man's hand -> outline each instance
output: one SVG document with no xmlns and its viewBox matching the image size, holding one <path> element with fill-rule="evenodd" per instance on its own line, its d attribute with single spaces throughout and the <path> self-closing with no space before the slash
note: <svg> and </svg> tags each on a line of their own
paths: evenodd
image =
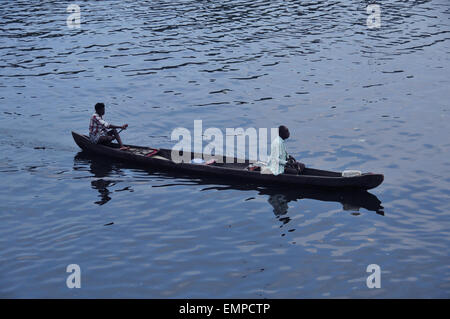
<svg viewBox="0 0 450 319">
<path fill-rule="evenodd" d="M 124 126 L 123 124 L 121 128 L 123 129 L 127 129 L 128 125 L 129 124 L 124 124 Z"/>
</svg>

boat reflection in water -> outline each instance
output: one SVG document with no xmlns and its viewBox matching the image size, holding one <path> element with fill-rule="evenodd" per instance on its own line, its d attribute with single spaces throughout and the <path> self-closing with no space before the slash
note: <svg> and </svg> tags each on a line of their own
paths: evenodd
<svg viewBox="0 0 450 319">
<path fill-rule="evenodd" d="M 106 179 L 104 178 L 113 175 L 124 175 L 122 169 L 137 169 L 148 172 L 150 174 L 157 174 L 158 177 L 165 177 L 169 180 L 174 179 L 186 178 L 190 179 L 189 185 L 205 185 L 204 190 L 254 190 L 258 191 L 258 195 L 269 196 L 268 203 L 273 207 L 273 211 L 277 218 L 284 223 L 288 222 L 289 218 L 283 219 L 282 215 L 287 215 L 289 202 L 304 199 L 311 199 L 329 202 L 340 202 L 343 206 L 343 210 L 352 212 L 352 214 L 357 215 L 360 208 L 375 212 L 380 215 L 384 215 L 383 207 L 380 200 L 374 195 L 366 191 L 358 190 L 326 190 L 314 188 L 287 189 L 287 188 L 260 186 L 253 184 L 247 184 L 233 183 L 229 181 L 224 181 L 218 178 L 194 176 L 177 172 L 168 172 L 145 169 L 132 165 L 110 160 L 83 152 L 79 152 L 74 159 L 74 170 L 84 169 L 89 165 L 89 170 L 96 179 L 91 182 L 92 188 L 97 190 L 100 194 L 100 200 L 94 203 L 101 205 L 106 204 L 111 198 L 111 192 L 108 188 L 117 184 L 117 181 Z M 152 187 L 166 187 L 176 185 L 172 183 Z M 130 190 L 128 186 L 124 190 Z"/>
<path fill-rule="evenodd" d="M 344 211 L 351 211 L 353 215 L 357 215 L 360 208 L 375 212 L 380 215 L 384 215 L 383 207 L 380 200 L 374 195 L 366 191 L 358 190 L 327 190 L 315 188 L 300 188 L 294 189 L 272 188 L 250 185 L 228 184 L 228 186 L 217 186 L 205 188 L 205 190 L 213 189 L 218 190 L 225 190 L 229 189 L 240 190 L 257 190 L 259 195 L 263 195 L 269 196 L 268 202 L 273 208 L 273 213 L 283 221 L 280 217 L 288 213 L 288 203 L 302 199 L 311 199 L 329 202 L 337 202 L 341 203 Z M 204 181 L 204 184 L 217 184 L 220 182 L 209 179 Z M 203 181 L 197 183 L 203 185 Z"/>
</svg>

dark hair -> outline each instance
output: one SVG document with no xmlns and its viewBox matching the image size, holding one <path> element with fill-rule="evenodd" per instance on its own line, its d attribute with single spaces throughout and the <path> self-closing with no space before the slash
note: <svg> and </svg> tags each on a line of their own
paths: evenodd
<svg viewBox="0 0 450 319">
<path fill-rule="evenodd" d="M 97 103 L 96 102 L 95 107 L 96 112 L 99 112 L 100 110 L 105 108 L 105 107 L 104 103 Z"/>
<path fill-rule="evenodd" d="M 289 132 L 287 127 L 283 125 L 281 125 L 280 127 L 279 125 L 278 132 L 279 130 L 279 135 L 283 140 L 289 137 Z"/>
</svg>

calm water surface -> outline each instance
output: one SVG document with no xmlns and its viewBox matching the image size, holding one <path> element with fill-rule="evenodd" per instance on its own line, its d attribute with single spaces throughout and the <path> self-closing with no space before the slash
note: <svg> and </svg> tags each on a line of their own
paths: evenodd
<svg viewBox="0 0 450 319">
<path fill-rule="evenodd" d="M 449 69 L 450 7 L 447 0 L 381 2 L 382 26 L 378 29 L 367 29 L 366 1 L 187 1 L 79 1 L 82 17 L 81 30 L 66 27 L 67 1 L 0 1 L 0 180 L 0 297 L 145 297 L 150 298 L 201 297 L 299 298 L 304 297 L 450 297 L 450 142 Z M 93 105 L 100 100 L 107 104 L 106 120 L 131 126 L 122 136 L 127 143 L 171 148 L 170 134 L 175 127 L 193 128 L 193 120 L 202 119 L 204 127 L 275 127 L 283 123 L 291 129 L 288 151 L 307 165 L 332 170 L 355 169 L 385 173 L 385 183 L 367 195 L 324 194 L 295 190 L 268 190 L 243 184 L 225 185 L 215 180 L 202 180 L 144 170 L 79 154 L 69 131 L 86 132 Z M 66 288 L 66 265 L 76 263 L 82 268 L 82 289 Z M 381 289 L 366 288 L 366 266 L 377 263 L 382 269 Z"/>
</svg>

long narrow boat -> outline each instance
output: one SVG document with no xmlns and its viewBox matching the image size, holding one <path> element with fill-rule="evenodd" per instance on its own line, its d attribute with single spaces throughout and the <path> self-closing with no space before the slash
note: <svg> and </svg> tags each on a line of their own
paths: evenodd
<svg viewBox="0 0 450 319">
<path fill-rule="evenodd" d="M 114 143 L 107 145 L 95 144 L 91 142 L 87 136 L 72 132 L 72 135 L 77 145 L 84 151 L 138 165 L 142 167 L 181 171 L 194 175 L 203 175 L 216 176 L 225 179 L 235 180 L 273 186 L 287 186 L 333 188 L 348 188 L 368 190 L 376 187 L 382 183 L 384 179 L 383 174 L 365 173 L 358 176 L 348 177 L 341 177 L 343 173 L 309 168 L 305 168 L 301 175 L 281 174 L 276 176 L 269 174 L 262 174 L 257 171 L 252 171 L 246 170 L 250 163 L 247 159 L 241 163 L 241 160 L 222 157 L 219 162 L 211 165 L 187 163 L 177 163 L 171 160 L 171 150 L 167 149 L 159 149 L 156 155 L 150 156 L 155 148 L 131 145 L 127 145 L 129 150 L 119 150 L 119 146 Z M 188 153 L 191 159 L 198 158 L 203 158 L 202 154 L 192 153 Z"/>
<path fill-rule="evenodd" d="M 80 166 L 89 167 L 89 172 L 91 172 L 96 179 L 91 181 L 92 187 L 99 190 L 100 196 L 103 200 L 110 201 L 112 192 L 106 189 L 111 185 L 115 185 L 116 182 L 112 176 L 120 175 L 121 169 L 139 169 L 140 173 L 145 170 L 150 175 L 158 177 L 158 182 L 151 186 L 160 188 L 184 185 L 195 185 L 202 186 L 201 191 L 209 191 L 213 190 L 222 191 L 230 190 L 247 191 L 257 191 L 259 195 L 264 197 L 268 196 L 268 201 L 274 208 L 274 213 L 278 214 L 279 210 L 275 209 L 277 205 L 285 208 L 284 204 L 299 201 L 303 199 L 310 199 L 328 202 L 338 202 L 342 204 L 343 210 L 354 211 L 359 211 L 360 208 L 375 212 L 380 215 L 384 215 L 384 209 L 380 200 L 374 195 L 365 190 L 353 189 L 334 189 L 332 192 L 327 189 L 312 187 L 284 187 L 265 185 L 250 182 L 244 183 L 232 179 L 225 180 L 217 176 L 195 176 L 195 179 L 189 174 L 182 171 L 162 170 L 155 168 L 143 168 L 132 163 L 126 163 L 90 153 L 82 150 L 74 156 L 74 163 L 77 170 Z M 250 200 L 254 197 L 250 197 L 245 200 Z M 100 201 L 98 203 L 104 203 Z"/>
</svg>

